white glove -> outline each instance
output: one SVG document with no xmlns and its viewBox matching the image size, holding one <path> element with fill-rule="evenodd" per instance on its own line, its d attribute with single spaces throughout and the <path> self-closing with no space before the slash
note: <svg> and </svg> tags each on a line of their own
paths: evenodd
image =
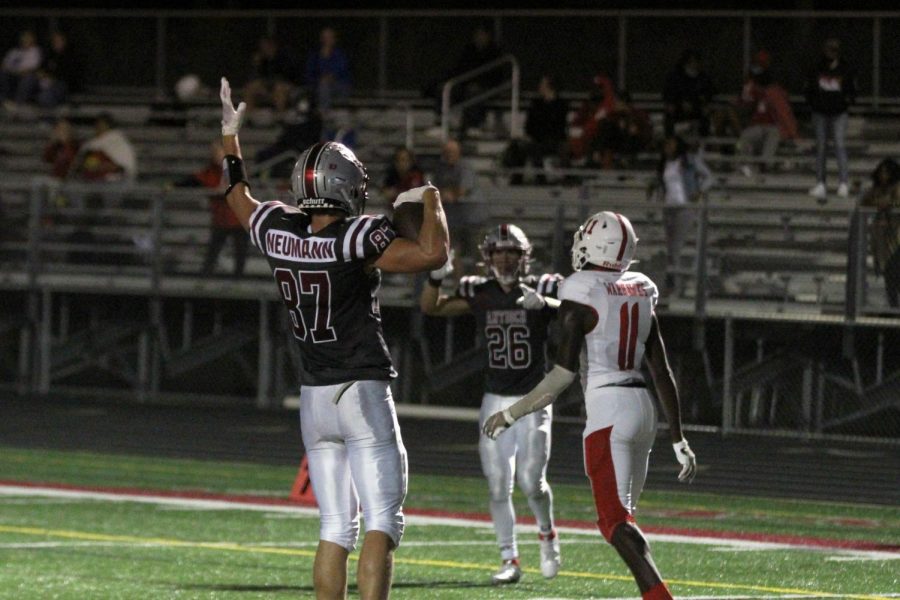
<svg viewBox="0 0 900 600">
<path fill-rule="evenodd" d="M 437 188 L 429 182 L 428 184 L 405 191 L 399 194 L 393 203 L 393 209 L 397 209 L 402 204 L 408 202 L 419 203 L 423 203 L 423 196 L 425 191 L 429 189 L 433 189 L 437 192 Z"/>
<path fill-rule="evenodd" d="M 542 310 L 547 304 L 546 300 L 542 295 L 538 294 L 535 290 L 523 284 L 519 284 L 523 294 L 516 302 L 516 304 L 528 310 Z"/>
<path fill-rule="evenodd" d="M 679 481 L 690 483 L 696 474 L 697 464 L 695 455 L 688 445 L 687 441 L 683 439 L 679 442 L 672 445 L 675 452 L 678 462 L 682 465 L 682 469 L 678 476 Z"/>
<path fill-rule="evenodd" d="M 437 269 L 430 271 L 429 276 L 431 280 L 438 281 L 443 280 L 452 274 L 454 270 L 453 266 L 454 256 L 452 248 L 448 253 L 448 260 L 444 265 Z"/>
<path fill-rule="evenodd" d="M 496 440 L 498 436 L 515 422 L 508 409 L 504 409 L 503 411 L 495 413 L 486 420 L 482 428 L 482 432 L 492 440 Z"/>
<path fill-rule="evenodd" d="M 223 105 L 222 132 L 222 136 L 237 135 L 243 120 L 246 107 L 245 102 L 241 102 L 235 110 L 231 97 L 231 89 L 228 80 L 222 76 L 221 81 L 220 97 Z"/>
</svg>

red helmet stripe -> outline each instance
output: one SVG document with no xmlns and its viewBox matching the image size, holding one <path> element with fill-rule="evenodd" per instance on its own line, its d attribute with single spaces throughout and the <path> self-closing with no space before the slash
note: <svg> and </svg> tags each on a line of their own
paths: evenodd
<svg viewBox="0 0 900 600">
<path fill-rule="evenodd" d="M 311 149 L 308 155 L 306 163 L 304 167 L 304 176 L 303 180 L 304 188 L 304 192 L 307 198 L 312 198 L 316 197 L 315 174 L 316 165 L 325 147 L 326 143 L 319 143 Z"/>
<path fill-rule="evenodd" d="M 508 225 L 506 224 L 501 224 L 499 233 L 500 239 L 504 241 L 508 240 L 509 236 L 509 232 Z"/>
<path fill-rule="evenodd" d="M 627 229 L 623 220 L 620 214 L 614 213 L 620 225 L 622 233 L 622 240 L 617 257 L 617 261 L 621 261 L 624 255 L 628 240 L 628 234 Z"/>
</svg>

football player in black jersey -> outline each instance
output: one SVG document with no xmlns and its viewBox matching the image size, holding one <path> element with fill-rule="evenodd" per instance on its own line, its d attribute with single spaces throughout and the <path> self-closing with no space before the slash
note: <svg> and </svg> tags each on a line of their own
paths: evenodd
<svg viewBox="0 0 900 600">
<path fill-rule="evenodd" d="M 357 582 L 361 599 L 383 599 L 390 594 L 394 550 L 399 543 L 405 526 L 402 506 L 407 490 L 407 459 L 388 382 L 396 376 L 383 335 L 377 295 L 381 270 L 410 273 L 432 270 L 446 262 L 449 244 L 446 222 L 437 189 L 428 185 L 406 194 L 405 200 L 423 203 L 423 220 L 416 241 L 398 237 L 390 220 L 382 216 L 363 215 L 368 178 L 365 168 L 349 148 L 335 142 L 317 143 L 302 153 L 292 171 L 292 190 L 297 207 L 274 201 L 260 203 L 251 196 L 237 137 L 246 105 L 233 106 L 229 83 L 222 77 L 224 167 L 227 202 L 248 232 L 252 242 L 268 259 L 300 351 L 302 366 L 299 374 L 301 431 L 313 488 L 320 510 L 320 538 L 313 569 L 315 590 L 318 599 L 343 599 L 347 593 L 347 560 L 358 539 L 360 505 L 367 529 L 359 559 Z"/>
<path fill-rule="evenodd" d="M 516 402 L 543 378 L 546 368 L 545 348 L 548 336 L 548 326 L 559 304 L 554 297 L 562 277 L 556 274 L 530 275 L 528 271 L 532 247 L 523 231 L 513 224 L 502 224 L 488 232 L 480 248 L 488 273 L 488 277 L 470 276 L 461 278 L 456 295 L 451 297 L 440 293 L 441 281 L 452 272 L 452 261 L 432 272 L 420 296 L 420 308 L 426 314 L 446 317 L 473 313 L 486 347 L 485 393 L 481 405 L 481 421 Z M 482 469 L 489 483 L 491 513 L 501 555 L 501 568 L 491 577 L 495 584 L 516 583 L 522 576 L 515 534 L 515 520 L 512 497 L 514 475 L 536 518 L 540 531 L 541 571 L 546 578 L 556 577 L 560 564 L 560 544 L 553 522 L 552 493 L 546 479 L 546 469 L 550 454 L 552 413 L 548 410 L 532 413 L 527 419 L 515 423 L 520 428 L 507 439 L 492 440 L 486 435 L 480 435 L 479 447 Z"/>
</svg>

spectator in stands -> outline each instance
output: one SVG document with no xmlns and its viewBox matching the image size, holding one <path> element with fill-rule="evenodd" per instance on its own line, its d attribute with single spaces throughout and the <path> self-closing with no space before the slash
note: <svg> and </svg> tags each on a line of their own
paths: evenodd
<svg viewBox="0 0 900 600">
<path fill-rule="evenodd" d="M 75 135 L 71 122 L 62 116 L 55 122 L 50 139 L 45 146 L 43 153 L 43 160 L 51 165 L 51 174 L 58 179 L 65 179 L 78 153 L 80 142 Z"/>
<path fill-rule="evenodd" d="M 651 144 L 653 137 L 652 121 L 647 113 L 631 104 L 628 92 L 622 92 L 616 100 L 613 112 L 599 123 L 597 133 L 591 144 L 591 151 L 587 166 L 608 169 L 618 167 L 628 167 L 640 152 L 646 150 Z"/>
<path fill-rule="evenodd" d="M 281 119 L 281 130 L 274 143 L 259 150 L 255 157 L 256 164 L 260 165 L 274 159 L 280 155 L 287 154 L 283 160 L 277 161 L 269 169 L 269 176 L 276 178 L 289 178 L 298 154 L 316 142 L 323 140 L 323 121 L 320 113 L 314 101 L 310 98 L 305 90 L 298 90 L 299 94 L 293 107 L 285 113 Z"/>
<path fill-rule="evenodd" d="M 318 48 L 310 52 L 306 61 L 304 82 L 308 89 L 313 92 L 319 107 L 323 114 L 327 114 L 334 101 L 340 101 L 349 96 L 352 88 L 352 81 L 350 63 L 346 54 L 338 44 L 336 31 L 331 26 L 321 29 Z"/>
<path fill-rule="evenodd" d="M 537 183 L 542 184 L 547 181 L 543 172 L 547 161 L 555 162 L 558 166 L 566 158 L 567 122 L 569 107 L 567 102 L 559 97 L 554 78 L 551 74 L 544 74 L 540 79 L 537 90 L 538 96 L 533 99 L 526 113 L 525 126 L 526 139 L 513 139 L 504 151 L 503 162 L 504 167 L 520 169 L 528 164 L 540 171 L 537 177 Z M 514 173 L 509 180 L 512 185 L 520 185 L 523 181 L 523 173 Z"/>
<path fill-rule="evenodd" d="M 424 173 L 417 164 L 413 152 L 407 148 L 402 146 L 395 149 L 391 165 L 388 168 L 381 189 L 381 194 L 385 208 L 391 207 L 399 194 L 405 191 L 425 185 Z"/>
<path fill-rule="evenodd" d="M 817 183 L 808 193 L 823 203 L 827 198 L 826 181 L 826 149 L 829 131 L 833 141 L 839 170 L 839 185 L 837 189 L 838 196 L 846 198 L 849 194 L 849 187 L 847 157 L 845 142 L 848 118 L 848 109 L 855 101 L 857 91 L 855 71 L 842 58 L 840 39 L 828 38 L 823 45 L 821 58 L 815 68 L 811 71 L 806 84 L 806 98 L 812 113 L 812 121 L 816 139 L 816 160 Z"/>
<path fill-rule="evenodd" d="M 681 135 L 696 134 L 703 136 L 709 135 L 711 110 L 710 104 L 715 93 L 711 79 L 703 69 L 699 52 L 693 49 L 687 49 L 682 54 L 675 68 L 667 77 L 663 91 L 664 115 L 664 129 L 666 137 L 677 133 Z"/>
<path fill-rule="evenodd" d="M 713 177 L 701 154 L 690 148 L 685 140 L 679 136 L 666 136 L 657 168 L 656 180 L 651 187 L 651 196 L 664 203 L 663 215 L 667 252 L 667 272 L 665 281 L 666 291 L 672 292 L 676 285 L 682 247 L 695 222 L 695 214 L 689 205 L 699 200 L 702 194 L 709 190 L 713 183 Z"/>
<path fill-rule="evenodd" d="M 436 114 L 439 123 L 442 112 L 442 99 L 443 87 L 447 80 L 462 75 L 494 61 L 503 55 L 503 50 L 494 38 L 493 25 L 489 20 L 477 24 L 473 31 L 471 40 L 467 43 L 451 68 L 441 77 L 428 86 L 427 95 L 434 98 L 436 105 Z M 489 70 L 454 87 L 451 93 L 451 103 L 456 104 L 500 85 L 505 77 L 500 68 Z M 460 139 L 478 136 L 486 120 L 487 111 L 482 101 L 463 110 L 459 135 Z"/>
<path fill-rule="evenodd" d="M 768 72 L 772 59 L 766 50 L 761 50 L 753 57 L 740 92 L 734 100 L 719 109 L 712 111 L 711 126 L 713 134 L 720 137 L 738 137 L 749 124 L 755 109 L 754 98 L 757 85 L 754 71 L 758 72 L 760 68 Z M 732 150 L 727 145 L 723 150 Z"/>
<path fill-rule="evenodd" d="M 456 257 L 473 257 L 478 255 L 474 235 L 470 228 L 478 222 L 478 206 L 471 203 L 478 200 L 477 180 L 476 173 L 463 156 L 460 142 L 452 137 L 444 144 L 440 158 L 435 164 L 426 178 L 441 191 L 441 198 L 451 236 L 452 249 Z"/>
<path fill-rule="evenodd" d="M 260 106 L 267 106 L 274 107 L 277 112 L 281 113 L 287 109 L 293 88 L 300 84 L 301 80 L 300 68 L 292 53 L 279 45 L 276 39 L 270 36 L 263 36 L 258 43 L 258 47 L 252 58 L 253 72 L 250 80 L 245 87 L 244 96 L 248 113 Z"/>
<path fill-rule="evenodd" d="M 893 158 L 885 158 L 877 166 L 872 175 L 872 187 L 862 196 L 861 206 L 877 208 L 872 222 L 870 239 L 876 272 L 883 275 L 889 305 L 893 308 L 900 308 L 900 233 L 900 165 Z"/>
<path fill-rule="evenodd" d="M 125 134 L 119 129 L 110 113 L 102 113 L 95 118 L 95 135 L 82 145 L 73 164 L 72 172 L 75 178 L 85 181 L 97 182 L 132 181 L 137 177 L 137 161 L 135 149 Z"/>
<path fill-rule="evenodd" d="M 39 45 L 34 32 L 30 30 L 20 32 L 19 45 L 7 51 L 0 67 L 0 99 L 7 110 L 15 110 L 17 106 L 31 101 L 36 91 L 36 80 L 33 76 L 41 66 L 43 58 L 43 52 Z"/>
<path fill-rule="evenodd" d="M 234 255 L 233 276 L 237 278 L 243 274 L 247 253 L 249 237 L 240 222 L 226 202 L 223 193 L 225 188 L 222 184 L 223 162 L 225 154 L 221 141 L 211 142 L 209 160 L 206 166 L 174 184 L 177 187 L 203 187 L 212 190 L 209 196 L 210 226 L 209 239 L 201 272 L 206 277 L 214 273 L 218 258 L 228 239 L 232 239 Z"/>
<path fill-rule="evenodd" d="M 750 114 L 748 125 L 742 130 L 737 145 L 739 154 L 746 156 L 758 156 L 764 160 L 759 165 L 764 169 L 771 169 L 773 159 L 779 145 L 782 141 L 797 139 L 798 129 L 787 91 L 777 82 L 773 80 L 769 67 L 770 58 L 767 52 L 761 51 L 754 58 L 749 68 L 750 78 L 742 91 L 740 103 Z M 755 168 L 750 164 L 744 164 L 741 171 L 750 178 L 755 172 Z"/>
<path fill-rule="evenodd" d="M 615 110 L 617 102 L 614 86 L 610 77 L 604 73 L 599 73 L 593 77 L 588 97 L 580 106 L 573 119 L 569 132 L 569 162 L 574 165 L 583 166 L 589 161 L 592 146 L 602 122 L 612 115 Z"/>
<path fill-rule="evenodd" d="M 77 93 L 81 88 L 83 73 L 80 59 L 70 50 L 67 35 L 59 30 L 51 32 L 50 41 L 50 50 L 37 73 L 37 104 L 43 108 L 53 108 L 65 102 L 71 93 Z"/>
</svg>

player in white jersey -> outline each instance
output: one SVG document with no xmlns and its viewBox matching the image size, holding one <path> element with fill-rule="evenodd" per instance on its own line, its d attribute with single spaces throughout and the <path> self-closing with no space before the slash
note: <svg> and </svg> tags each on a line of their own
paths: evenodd
<svg viewBox="0 0 900 600">
<path fill-rule="evenodd" d="M 536 387 L 517 403 L 489 417 L 483 431 L 494 439 L 521 417 L 550 404 L 577 376 L 582 345 L 586 345 L 588 363 L 585 396 L 587 418 L 583 437 L 585 469 L 591 483 L 600 531 L 630 568 L 644 600 L 663 600 L 673 598 L 652 559 L 649 546 L 633 518 L 646 477 L 649 455 L 656 433 L 657 417 L 654 403 L 640 370 L 641 362 L 645 359 L 668 423 L 677 460 L 682 466 L 678 480 L 690 482 L 696 471 L 696 459 L 682 435 L 679 398 L 655 312 L 658 293 L 655 284 L 642 273 L 627 272 L 635 253 L 637 239 L 628 218 L 613 212 L 599 212 L 590 217 L 575 234 L 572 255 L 574 273 L 561 284 L 559 316 L 562 332 L 555 366 Z"/>
<path fill-rule="evenodd" d="M 440 316 L 473 314 L 485 351 L 485 382 L 480 414 L 480 425 L 489 416 L 515 403 L 542 379 L 546 370 L 545 350 L 548 339 L 548 327 L 555 316 L 559 302 L 556 295 L 561 275 L 548 273 L 539 276 L 528 273 L 532 245 L 523 231 L 514 224 L 505 223 L 492 228 L 484 238 L 481 249 L 489 277 L 469 276 L 461 278 L 456 296 L 440 295 L 440 285 L 452 269 L 450 262 L 441 269 L 433 271 L 420 296 L 420 307 L 425 314 Z M 538 524 L 542 575 L 548 578 L 556 577 L 561 563 L 559 538 L 554 527 L 552 491 L 547 481 L 546 470 L 550 455 L 552 414 L 549 406 L 520 420 L 503 439 L 496 440 L 480 435 L 479 452 L 482 469 L 488 483 L 490 509 L 501 557 L 501 568 L 491 577 L 494 584 L 510 584 L 518 582 L 522 576 L 515 530 L 515 516 L 512 498 L 514 479 L 525 496 Z"/>
</svg>

